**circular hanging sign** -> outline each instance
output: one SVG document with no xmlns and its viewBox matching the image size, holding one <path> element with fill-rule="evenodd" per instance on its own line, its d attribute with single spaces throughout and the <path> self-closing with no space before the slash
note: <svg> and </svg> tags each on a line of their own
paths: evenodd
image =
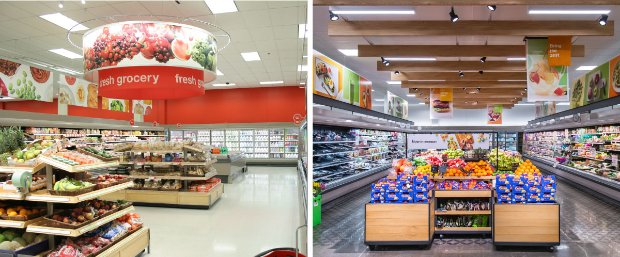
<svg viewBox="0 0 620 257">
<path fill-rule="evenodd" d="M 204 94 L 204 84 L 215 80 L 216 76 L 217 52 L 217 42 L 214 36 L 208 31 L 192 26 L 167 22 L 145 21 L 130 21 L 105 25 L 91 30 L 85 33 L 83 39 L 83 46 L 85 78 L 98 84 L 99 95 L 104 97 L 126 99 L 170 99 L 191 97 Z"/>
</svg>

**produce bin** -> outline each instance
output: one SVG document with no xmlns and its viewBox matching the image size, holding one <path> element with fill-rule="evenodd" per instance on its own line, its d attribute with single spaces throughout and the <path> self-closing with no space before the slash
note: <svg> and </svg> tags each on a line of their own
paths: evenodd
<svg viewBox="0 0 620 257">
<path fill-rule="evenodd" d="M 494 245 L 499 246 L 509 245 L 516 246 L 555 246 L 560 245 L 560 205 L 556 203 L 538 203 L 534 204 L 493 204 L 493 211 L 494 215 L 493 224 L 493 241 Z"/>
<path fill-rule="evenodd" d="M 366 204 L 365 209 L 365 243 L 372 247 L 379 245 L 428 245 L 432 243 L 431 222 L 430 203 L 409 204 Z"/>
<path fill-rule="evenodd" d="M 321 222 L 321 211 L 322 197 L 323 196 L 319 195 L 313 198 L 313 209 L 312 213 L 313 217 L 313 227 L 319 225 Z"/>
</svg>

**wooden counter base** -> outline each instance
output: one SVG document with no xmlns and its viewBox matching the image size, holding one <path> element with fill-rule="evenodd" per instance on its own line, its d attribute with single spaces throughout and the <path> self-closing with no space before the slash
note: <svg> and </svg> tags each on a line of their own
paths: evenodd
<svg viewBox="0 0 620 257">
<path fill-rule="evenodd" d="M 191 192 L 169 191 L 136 190 L 128 190 L 120 191 L 101 197 L 101 199 L 108 200 L 124 200 L 132 202 L 136 205 L 150 206 L 177 207 L 190 208 L 194 207 L 203 209 L 211 207 L 222 195 L 224 191 L 224 185 L 220 183 L 208 192 Z"/>
<path fill-rule="evenodd" d="M 493 225 L 493 243 L 496 245 L 551 246 L 556 246 L 560 244 L 560 205 L 556 203 L 554 204 L 495 204 L 493 214 L 494 214 Z"/>
<path fill-rule="evenodd" d="M 365 209 L 365 243 L 370 246 L 381 245 L 429 245 L 432 241 L 432 235 L 430 229 L 430 203 L 424 204 L 366 204 Z"/>
</svg>

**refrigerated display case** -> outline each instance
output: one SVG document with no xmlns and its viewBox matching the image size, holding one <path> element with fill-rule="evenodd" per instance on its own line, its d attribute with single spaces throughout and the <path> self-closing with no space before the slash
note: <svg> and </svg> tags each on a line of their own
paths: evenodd
<svg viewBox="0 0 620 257">
<path fill-rule="evenodd" d="M 225 146 L 225 131 L 223 130 L 211 130 L 211 142 L 212 146 L 217 147 L 221 147 Z"/>
<path fill-rule="evenodd" d="M 170 131 L 170 141 L 174 142 L 178 142 L 183 141 L 183 131 Z"/>
<path fill-rule="evenodd" d="M 197 141 L 203 143 L 208 144 L 206 145 L 211 145 L 210 132 L 209 130 L 198 130 L 197 137 Z"/>
<path fill-rule="evenodd" d="M 284 129 L 270 129 L 270 158 L 284 158 L 284 141 L 285 143 Z"/>
<path fill-rule="evenodd" d="M 197 141 L 197 131 L 193 130 L 186 130 L 184 131 L 183 132 L 183 140 L 186 141 L 193 141 L 193 142 Z"/>
<path fill-rule="evenodd" d="M 240 130 L 239 133 L 239 146 L 240 152 L 244 153 L 245 154 L 247 158 L 254 158 L 254 130 L 249 129 L 247 130 Z"/>
<path fill-rule="evenodd" d="M 517 151 L 518 148 L 520 144 L 519 133 L 515 132 L 498 132 L 497 136 L 497 140 L 493 140 L 493 148 L 497 148 L 505 150 Z"/>
<path fill-rule="evenodd" d="M 226 139 L 225 146 L 227 147 L 229 152 L 239 152 L 239 130 L 227 130 L 225 131 Z"/>
</svg>

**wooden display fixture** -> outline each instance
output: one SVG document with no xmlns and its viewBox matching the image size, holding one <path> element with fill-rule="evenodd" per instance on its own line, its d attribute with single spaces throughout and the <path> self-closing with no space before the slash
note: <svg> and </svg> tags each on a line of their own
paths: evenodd
<svg viewBox="0 0 620 257">
<path fill-rule="evenodd" d="M 366 204 L 365 209 L 365 244 L 373 247 L 377 245 L 428 245 L 432 243 L 430 203 L 414 204 L 411 203 L 407 204 Z"/>
<path fill-rule="evenodd" d="M 33 173 L 35 173 L 40 170 L 44 168 L 45 168 L 46 164 L 40 161 L 37 165 L 33 166 L 0 166 L 0 173 L 13 173 L 17 171 L 23 171 Z"/>
<path fill-rule="evenodd" d="M 164 166 L 208 166 L 206 167 L 213 165 L 213 164 L 218 161 L 214 159 L 215 160 L 211 160 L 204 162 L 124 162 L 119 164 L 128 165 L 143 165 Z"/>
<path fill-rule="evenodd" d="M 492 215 L 491 210 L 471 211 L 443 211 L 435 210 L 434 214 L 438 216 L 445 215 Z"/>
<path fill-rule="evenodd" d="M 34 219 L 25 221 L 7 220 L 0 220 L 0 227 L 11 228 L 26 228 L 28 225 L 39 222 L 40 221 L 44 218 L 43 217 L 39 217 Z"/>
<path fill-rule="evenodd" d="M 493 228 L 489 227 L 445 227 L 441 228 L 435 228 L 436 233 L 442 234 L 440 233 L 459 232 L 491 232 Z"/>
<path fill-rule="evenodd" d="M 24 194 L 20 193 L 20 192 L 4 190 L 0 190 L 0 200 L 23 200 L 24 198 Z"/>
<path fill-rule="evenodd" d="M 43 162 L 56 168 L 58 168 L 68 172 L 74 173 L 79 172 L 83 172 L 95 169 L 100 169 L 118 166 L 119 162 L 118 161 L 106 162 L 97 163 L 93 164 L 75 165 L 69 165 L 51 158 L 46 156 L 39 156 L 40 160 Z"/>
<path fill-rule="evenodd" d="M 492 196 L 492 190 L 433 190 L 434 194 L 434 197 L 439 198 L 488 198 Z"/>
<path fill-rule="evenodd" d="M 62 236 L 76 237 L 88 232 L 129 213 L 135 210 L 134 206 L 130 206 L 126 208 L 110 214 L 91 223 L 85 225 L 81 227 L 74 229 L 60 228 L 47 225 L 49 221 L 42 220 L 34 224 L 28 226 L 26 230 L 28 232 Z"/>
<path fill-rule="evenodd" d="M 146 249 L 150 248 L 150 232 L 149 228 L 143 226 L 143 227 L 134 232 L 120 241 L 115 243 L 107 249 L 100 253 L 95 256 L 97 257 L 134 257 Z"/>
<path fill-rule="evenodd" d="M 136 205 L 159 206 L 181 206 L 203 208 L 203 207 L 210 208 L 222 195 L 224 191 L 224 185 L 220 183 L 207 192 L 196 192 L 174 191 L 139 190 L 126 190 L 112 195 L 108 195 L 105 199 L 112 200 L 125 200 L 133 202 Z"/>
<path fill-rule="evenodd" d="M 133 182 L 128 182 L 105 188 L 97 190 L 83 194 L 75 196 L 68 196 L 52 195 L 46 190 L 42 190 L 36 191 L 26 195 L 25 199 L 29 201 L 47 202 L 64 203 L 77 203 L 88 200 L 96 198 L 116 191 L 125 189 L 133 186 Z"/>
<path fill-rule="evenodd" d="M 560 245 L 560 205 L 556 203 L 539 203 L 537 204 L 495 204 L 493 207 L 494 211 L 493 228 L 493 243 L 497 246 L 511 245 L 526 246 L 555 246 Z"/>
</svg>

